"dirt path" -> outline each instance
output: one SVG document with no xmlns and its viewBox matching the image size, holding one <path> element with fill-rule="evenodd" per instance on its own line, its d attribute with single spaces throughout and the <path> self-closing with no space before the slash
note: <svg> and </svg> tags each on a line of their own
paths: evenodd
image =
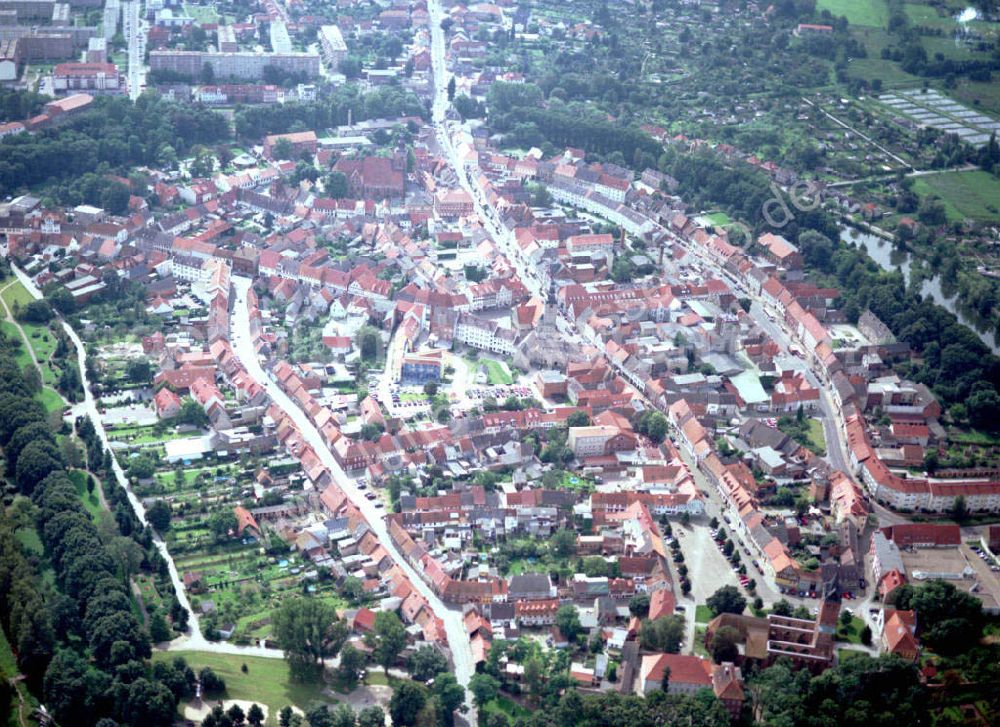
<svg viewBox="0 0 1000 727">
<path fill-rule="evenodd" d="M 81 467 L 79 468 L 72 468 L 73 471 L 77 471 L 85 473 L 94 479 L 95 485 L 95 491 L 97 495 L 99 503 L 102 509 L 110 512 L 110 507 L 106 499 L 103 486 L 103 482 L 99 475 L 98 475 L 86 468 Z"/>
<path fill-rule="evenodd" d="M 30 713 L 30 706 L 25 704 L 24 692 L 24 688 L 21 684 L 25 678 L 23 674 L 20 674 L 10 679 L 9 682 L 18 698 L 18 722 L 21 727 L 28 727 L 29 724 L 26 718 L 25 709 L 28 708 Z"/>
<path fill-rule="evenodd" d="M 134 578 L 129 583 L 132 594 L 141 613 L 144 627 L 149 629 L 150 619 L 141 590 Z M 103 482 L 99 476 L 90 470 L 82 468 L 76 468 L 76 471 L 85 472 L 88 476 L 92 477 L 95 483 L 95 488 L 99 503 L 103 510 L 110 512 L 110 508 L 105 496 Z"/>
<path fill-rule="evenodd" d="M 16 327 L 20 334 L 27 351 L 41 378 L 42 370 L 40 365 L 31 346 L 27 336 L 23 329 L 14 317 L 5 300 L 0 296 L 0 304 L 3 307 L 5 318 Z M 20 282 L 16 278 L 13 282 L 9 283 L 0 289 L 0 295 L 10 287 Z"/>
<path fill-rule="evenodd" d="M 148 630 L 150 624 L 150 620 L 140 588 L 134 579 L 130 579 L 130 585 L 131 591 L 142 615 L 144 627 Z"/>
</svg>

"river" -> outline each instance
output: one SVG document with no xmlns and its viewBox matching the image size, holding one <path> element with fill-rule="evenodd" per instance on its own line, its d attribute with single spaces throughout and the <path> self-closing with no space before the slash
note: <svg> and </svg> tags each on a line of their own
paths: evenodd
<svg viewBox="0 0 1000 727">
<path fill-rule="evenodd" d="M 843 242 L 864 248 L 872 259 L 881 267 L 887 271 L 901 270 L 908 285 L 910 280 L 912 256 L 909 252 L 897 250 L 889 240 L 848 227 L 841 228 L 840 238 Z M 936 275 L 930 279 L 925 278 L 922 283 L 921 292 L 924 298 L 930 297 L 937 304 L 956 315 L 959 321 L 968 327 L 996 354 L 1000 354 L 1000 347 L 994 334 L 980 321 L 973 318 L 958 306 L 957 292 L 947 297 L 941 286 L 940 276 Z"/>
</svg>

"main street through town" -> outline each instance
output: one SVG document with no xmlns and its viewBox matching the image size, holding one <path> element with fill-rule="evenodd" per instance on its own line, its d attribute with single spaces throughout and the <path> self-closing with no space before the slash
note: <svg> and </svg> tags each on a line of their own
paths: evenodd
<svg viewBox="0 0 1000 727">
<path fill-rule="evenodd" d="M 449 125 L 459 123 L 447 121 L 448 100 L 447 87 L 450 76 L 446 66 L 446 44 L 441 22 L 445 17 L 437 0 L 428 3 L 432 35 L 432 63 L 435 92 L 432 114 L 439 144 L 462 187 L 472 198 L 477 216 L 484 227 L 515 267 L 522 281 L 533 294 L 546 300 L 547 294 L 534 270 L 520 253 L 512 234 L 500 221 L 495 209 L 486 202 L 480 189 L 472 184 L 463 164 L 459 160 Z M 686 553 L 694 587 L 690 598 L 684 600 L 689 606 L 685 615 L 688 627 L 688 639 L 692 639 L 695 631 L 694 603 L 703 602 L 718 586 L 737 583 L 734 571 L 720 553 L 704 527 L 686 529 L 678 526 L 682 550 Z M 793 337 L 779 317 L 764 309 L 764 300 L 743 288 L 741 283 L 708 258 L 703 251 L 667 231 L 668 237 L 673 243 L 689 250 L 707 269 L 724 276 L 733 288 L 752 300 L 751 315 L 787 356 L 792 356 Z M 834 468 L 850 473 L 846 434 L 840 423 L 839 414 L 827 387 L 816 372 L 803 362 L 803 371 L 810 384 L 820 390 L 820 416 L 827 445 L 827 459 Z M 794 596 L 780 594 L 754 567 L 745 544 L 740 543 L 741 557 L 750 577 L 756 577 L 758 593 L 768 606 L 784 596 L 794 603 L 809 603 Z M 707 495 L 706 516 L 722 520 L 728 508 L 686 452 L 684 457 L 700 488 Z M 558 326 L 562 334 L 580 340 L 575 327 L 560 310 Z M 857 603 L 858 614 L 867 619 L 868 598 Z M 589 341 L 603 351 L 602 343 L 595 339 Z M 638 392 L 648 407 L 655 405 Z M 607 357 L 612 365 L 619 369 L 618 361 Z"/>
<path fill-rule="evenodd" d="M 456 680 L 464 687 L 468 685 L 474 671 L 471 645 L 464 624 L 461 611 L 448 608 L 398 550 L 391 538 L 384 520 L 384 512 L 367 499 L 351 478 L 347 475 L 333 456 L 319 432 L 306 415 L 263 369 L 257 357 L 250 330 L 250 321 L 247 295 L 252 283 L 251 279 L 233 276 L 235 299 L 231 316 L 231 343 L 236 356 L 252 377 L 264 387 L 271 400 L 290 417 L 307 443 L 313 448 L 323 465 L 328 468 L 335 481 L 365 518 L 369 526 L 395 563 L 400 566 L 416 589 L 427 601 L 431 609 L 444 624 L 449 648 L 451 652 Z M 466 705 L 472 706 L 466 691 Z"/>
</svg>

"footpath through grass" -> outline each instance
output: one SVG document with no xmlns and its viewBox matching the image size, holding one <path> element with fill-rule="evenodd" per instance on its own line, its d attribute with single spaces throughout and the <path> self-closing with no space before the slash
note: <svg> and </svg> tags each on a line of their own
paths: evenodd
<svg viewBox="0 0 1000 727">
<path fill-rule="evenodd" d="M 87 488 L 87 484 L 90 477 L 88 473 L 80 470 L 72 470 L 69 475 L 86 509 L 95 522 L 99 520 L 102 509 L 97 489 L 100 485 L 95 481 L 94 492 L 88 492 Z"/>
<path fill-rule="evenodd" d="M 153 661 L 168 661 L 181 656 L 196 673 L 207 666 L 226 681 L 226 690 L 221 699 L 239 699 L 268 705 L 268 725 L 277 725 L 277 712 L 287 704 L 306 711 L 316 703 L 334 704 L 336 700 L 324 695 L 325 684 L 318 682 L 301 683 L 293 680 L 285 660 L 251 656 L 220 654 L 198 651 L 158 651 L 153 654 Z M 245 663 L 248 672 L 241 671 Z M 180 709 L 185 705 L 182 701 Z"/>
<path fill-rule="evenodd" d="M 34 300 L 31 294 L 20 281 L 15 280 L 13 283 L 8 283 L 0 294 L 10 310 L 12 316 L 15 312 L 15 306 L 19 307 L 23 307 Z"/>
<path fill-rule="evenodd" d="M 16 727 L 39 724 L 30 715 L 37 706 L 37 701 L 31 694 L 24 683 L 19 681 L 11 692 L 9 709 L 5 715 L 0 714 L 0 724 Z M 19 674 L 14 653 L 2 629 L 0 629 L 0 678 L 6 682 Z"/>
</svg>

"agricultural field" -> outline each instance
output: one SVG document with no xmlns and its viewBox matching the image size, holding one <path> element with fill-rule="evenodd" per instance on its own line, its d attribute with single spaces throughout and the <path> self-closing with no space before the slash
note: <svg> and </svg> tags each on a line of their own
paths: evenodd
<svg viewBox="0 0 1000 727">
<path fill-rule="evenodd" d="M 888 8 L 884 0 L 818 0 L 816 4 L 818 10 L 828 10 L 836 17 L 846 16 L 850 25 L 860 25 L 878 27 L 886 27 L 888 20 Z"/>
<path fill-rule="evenodd" d="M 958 83 L 956 88 L 949 91 L 956 99 L 976 109 L 1000 117 L 1000 83 L 992 82 L 977 82 L 964 79 Z"/>
<path fill-rule="evenodd" d="M 935 195 L 941 198 L 950 221 L 970 218 L 979 221 L 995 220 L 1000 212 L 1000 179 L 984 171 L 964 171 L 930 175 L 918 178 L 914 185 L 914 189 L 920 196 Z"/>
<path fill-rule="evenodd" d="M 950 8 L 946 7 L 943 13 L 929 3 L 914 3 L 905 3 L 904 8 L 907 16 L 914 25 L 951 30 L 955 30 L 958 25 L 956 17 L 969 3 L 953 3 Z M 965 25 L 970 30 L 979 32 L 990 31 L 990 23 L 979 20 L 973 20 Z"/>
</svg>

